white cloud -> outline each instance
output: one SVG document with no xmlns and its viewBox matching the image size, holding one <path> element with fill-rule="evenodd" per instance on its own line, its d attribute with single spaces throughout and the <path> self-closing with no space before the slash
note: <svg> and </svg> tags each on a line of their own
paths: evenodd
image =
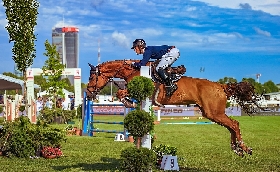
<svg viewBox="0 0 280 172">
<path fill-rule="evenodd" d="M 112 33 L 112 37 L 114 41 L 114 43 L 120 45 L 120 46 L 128 48 L 130 44 L 130 42 L 128 38 L 127 38 L 125 34 L 121 33 L 117 32 L 119 31 L 115 31 Z"/>
<path fill-rule="evenodd" d="M 147 36 L 148 35 L 154 36 L 158 36 L 163 34 L 162 31 L 161 31 L 157 29 L 158 30 L 151 28 L 145 28 L 147 29 L 143 29 L 143 30 L 139 32 L 143 32 L 141 33 Z"/>
<path fill-rule="evenodd" d="M 204 2 L 212 6 L 217 6 L 223 8 L 227 8 L 238 9 L 240 8 L 240 4 L 246 4 L 246 8 L 247 7 L 251 6 L 252 10 L 260 10 L 269 13 L 273 15 L 280 15 L 280 1 L 278 0 L 245 0 L 247 1 L 241 0 L 228 1 L 224 0 L 194 0 L 192 1 L 197 1 Z"/>
<path fill-rule="evenodd" d="M 261 35 L 263 35 L 267 37 L 270 37 L 271 36 L 270 32 L 259 29 L 261 28 L 255 27 L 254 26 L 254 30 L 257 31 L 255 32 Z"/>
<path fill-rule="evenodd" d="M 4 19 L 0 19 L 0 24 L 2 30 L 7 24 L 7 21 L 4 17 Z"/>
</svg>

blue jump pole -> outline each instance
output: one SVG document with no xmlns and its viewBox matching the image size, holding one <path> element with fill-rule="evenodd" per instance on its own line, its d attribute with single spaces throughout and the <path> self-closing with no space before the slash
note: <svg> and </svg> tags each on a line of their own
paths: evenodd
<svg viewBox="0 0 280 172">
<path fill-rule="evenodd" d="M 87 135 L 88 133 L 88 126 L 89 128 L 88 124 L 89 126 L 88 122 L 89 120 L 88 109 L 86 97 L 86 92 L 84 92 L 83 101 L 83 128 L 82 132 L 83 134 L 81 135 Z"/>
</svg>

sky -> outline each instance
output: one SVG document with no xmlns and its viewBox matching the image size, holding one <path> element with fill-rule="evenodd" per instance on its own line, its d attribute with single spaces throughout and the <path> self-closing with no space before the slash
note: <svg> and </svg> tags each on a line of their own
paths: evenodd
<svg viewBox="0 0 280 172">
<path fill-rule="evenodd" d="M 53 27 L 74 26 L 79 28 L 79 66 L 82 70 L 82 82 L 87 83 L 89 71 L 88 63 L 98 65 L 98 40 L 100 40 L 100 46 L 101 62 L 125 59 L 141 59 L 142 55 L 136 55 L 134 51 L 130 49 L 135 38 L 143 38 L 148 45 L 175 45 L 180 51 L 180 57 L 172 66 L 185 65 L 187 70 L 185 75 L 196 78 L 204 78 L 215 82 L 224 77 L 231 77 L 240 81 L 244 78 L 256 78 L 256 74 L 261 74 L 259 80 L 262 84 L 270 80 L 276 84 L 280 84 L 280 0 L 237 0 L 233 1 L 215 0 L 112 0 L 47 0 L 39 0 L 40 5 L 36 30 L 37 37 L 36 46 L 36 56 L 32 67 L 41 68 L 47 59 L 43 54 L 45 50 L 44 43 L 47 39 L 51 43 L 51 32 Z M 9 38 L 5 27 L 7 23 L 3 4 L 1 0 L 0 13 L 0 40 L 1 54 L 0 73 L 14 71 L 14 63 L 11 50 L 13 43 L 8 42 Z"/>
</svg>

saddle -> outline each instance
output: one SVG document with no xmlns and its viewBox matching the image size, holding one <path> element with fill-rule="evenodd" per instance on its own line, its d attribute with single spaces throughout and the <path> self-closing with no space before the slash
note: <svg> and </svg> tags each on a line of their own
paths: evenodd
<svg viewBox="0 0 280 172">
<path fill-rule="evenodd" d="M 186 71 L 186 67 L 185 69 L 184 65 L 179 65 L 181 66 L 173 67 L 170 66 L 165 69 L 167 73 L 169 78 L 170 78 L 173 83 L 177 82 Z M 161 78 L 157 72 L 156 68 L 158 64 L 160 61 L 161 60 L 157 60 L 153 62 L 152 63 L 151 67 L 152 79 L 153 81 L 158 83 L 166 85 L 165 84 L 165 83 Z"/>
</svg>

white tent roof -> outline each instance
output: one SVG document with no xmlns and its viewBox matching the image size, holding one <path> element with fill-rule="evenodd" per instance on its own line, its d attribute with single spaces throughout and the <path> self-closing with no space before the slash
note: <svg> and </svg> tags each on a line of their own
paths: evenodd
<svg viewBox="0 0 280 172">
<path fill-rule="evenodd" d="M 18 79 L 8 76 L 1 74 L 0 75 L 0 90 L 8 90 L 23 89 L 24 81 L 19 79 Z M 38 89 L 41 87 L 39 86 L 40 85 L 34 84 L 34 88 L 37 89 Z"/>
</svg>

